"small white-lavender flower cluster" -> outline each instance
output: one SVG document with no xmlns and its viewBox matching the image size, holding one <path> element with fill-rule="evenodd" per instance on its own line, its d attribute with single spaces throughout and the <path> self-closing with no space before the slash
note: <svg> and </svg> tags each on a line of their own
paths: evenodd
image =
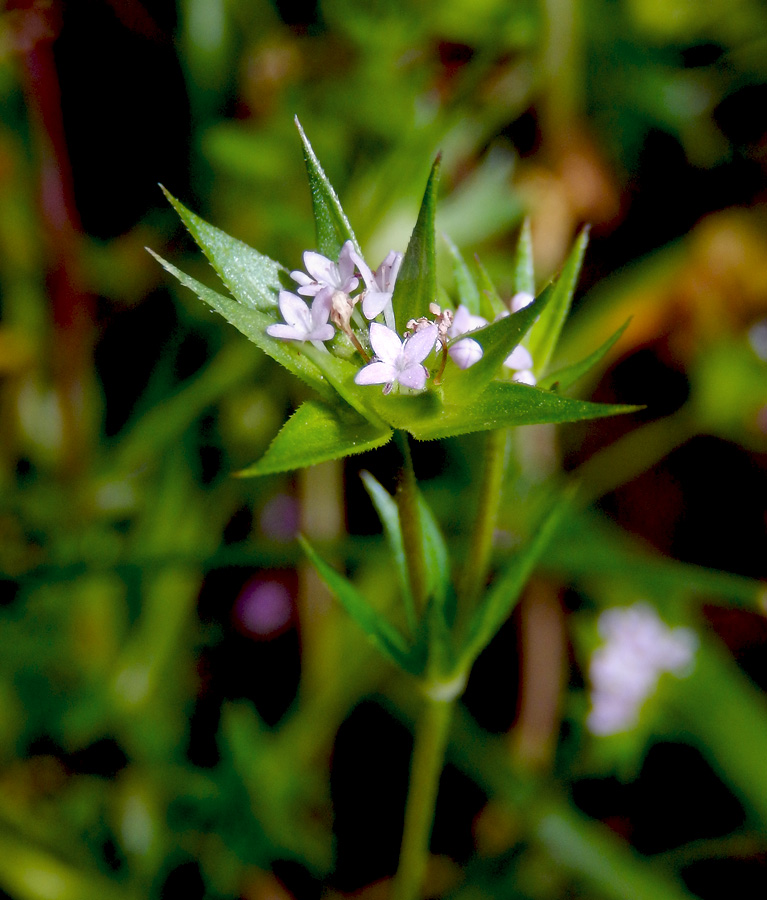
<svg viewBox="0 0 767 900">
<path fill-rule="evenodd" d="M 269 326 L 266 331 L 271 337 L 302 342 L 310 341 L 319 348 L 334 337 L 336 326 L 346 333 L 366 361 L 355 378 L 357 384 L 384 384 L 384 393 L 389 393 L 395 384 L 415 390 L 423 390 L 429 374 L 423 363 L 435 347 L 447 353 L 456 365 L 464 369 L 478 362 L 484 353 L 478 341 L 461 336 L 489 324 L 484 318 L 472 314 L 461 304 L 453 314 L 432 304 L 430 310 L 435 317 L 433 321 L 425 318 L 409 322 L 403 340 L 397 332 L 392 300 L 395 283 L 403 258 L 403 253 L 391 251 L 374 273 L 350 241 L 345 241 L 336 263 L 313 250 L 303 253 L 305 271 L 297 270 L 290 273 L 298 285 L 297 294 L 284 290 L 279 292 L 278 303 L 284 322 Z M 530 353 L 519 344 L 503 363 L 515 371 L 514 380 L 535 385 Z M 375 356 L 370 361 L 350 325 L 355 306 L 360 302 L 366 320 L 374 320 L 382 316 L 385 323 L 371 321 L 367 338 Z M 516 312 L 533 301 L 532 295 L 521 293 L 512 298 L 512 311 Z M 360 283 L 357 271 L 365 285 L 362 292 L 353 297 Z M 301 297 L 312 297 L 311 307 Z"/>
<path fill-rule="evenodd" d="M 628 731 L 638 723 L 641 708 L 647 698 L 655 692 L 660 676 L 666 672 L 681 677 L 690 672 L 698 642 L 694 632 L 684 627 L 670 628 L 662 621 L 653 607 L 649 603 L 638 602 L 629 607 L 611 608 L 601 613 L 598 620 L 598 630 L 605 642 L 592 653 L 589 669 L 591 707 L 586 724 L 593 734 L 604 736 Z"/>
</svg>

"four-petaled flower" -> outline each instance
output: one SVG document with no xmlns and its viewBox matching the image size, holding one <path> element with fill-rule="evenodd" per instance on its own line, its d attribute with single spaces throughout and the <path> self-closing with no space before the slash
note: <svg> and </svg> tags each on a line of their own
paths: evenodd
<svg viewBox="0 0 767 900">
<path fill-rule="evenodd" d="M 297 270 L 290 273 L 292 278 L 299 284 L 298 293 L 305 296 L 314 296 L 326 289 L 331 294 L 336 291 L 341 291 L 347 294 L 356 289 L 360 280 L 354 275 L 356 254 L 351 241 L 347 240 L 342 247 L 337 263 L 314 251 L 305 251 L 303 255 L 304 266 L 308 275 L 304 272 Z"/>
<path fill-rule="evenodd" d="M 366 287 L 362 304 L 363 311 L 368 320 L 373 319 L 380 314 L 391 301 L 395 283 L 403 258 L 403 253 L 391 250 L 373 274 L 362 257 L 353 250 L 351 254 L 354 261 L 361 274 Z"/>
<path fill-rule="evenodd" d="M 422 363 L 433 349 L 437 339 L 438 331 L 436 324 L 429 326 L 417 332 L 402 342 L 396 332 L 379 323 L 372 323 L 370 327 L 370 341 L 375 354 L 374 360 L 359 371 L 355 378 L 355 382 L 360 385 L 375 384 L 385 384 L 383 393 L 388 394 L 396 382 L 403 386 L 417 390 L 424 389 L 428 373 Z"/>
<path fill-rule="evenodd" d="M 266 330 L 271 337 L 300 341 L 328 341 L 335 335 L 335 329 L 328 321 L 331 309 L 331 296 L 327 291 L 315 297 L 310 309 L 305 301 L 291 292 L 283 290 L 279 294 L 278 302 L 280 311 L 286 324 L 279 323 L 268 326 Z"/>
<path fill-rule="evenodd" d="M 375 322 L 370 325 L 369 338 L 376 357 L 358 373 L 355 379 L 358 384 L 385 384 L 384 393 L 389 393 L 395 383 L 417 390 L 424 388 L 428 373 L 422 363 L 435 346 L 445 352 L 445 346 L 454 363 L 461 369 L 468 369 L 483 357 L 483 349 L 480 343 L 464 335 L 488 324 L 483 317 L 471 314 L 462 303 L 453 315 L 448 309 L 442 312 L 436 304 L 430 304 L 430 312 L 437 317 L 432 321 L 425 317 L 413 321 L 414 334 L 402 341 L 396 331 L 392 299 L 395 282 L 403 260 L 404 254 L 391 250 L 374 273 L 348 239 L 342 246 L 337 263 L 315 251 L 304 251 L 303 258 L 306 272 L 295 270 L 290 275 L 298 284 L 297 293 L 314 298 L 310 309 L 300 297 L 286 290 L 279 293 L 279 307 L 285 322 L 269 326 L 266 331 L 271 337 L 318 344 L 331 339 L 335 335 L 334 324 L 343 330 L 363 357 L 368 358 L 350 323 L 355 304 L 361 299 L 364 314 L 370 321 L 383 312 L 386 322 L 385 326 Z M 513 380 L 535 385 L 536 381 L 532 371 L 533 362 L 528 350 L 519 344 L 505 359 L 504 365 L 514 370 Z M 512 297 L 511 307 L 516 312 L 533 302 L 533 295 L 521 292 Z M 361 294 L 351 297 L 361 281 L 355 271 L 361 275 L 365 288 Z"/>
</svg>

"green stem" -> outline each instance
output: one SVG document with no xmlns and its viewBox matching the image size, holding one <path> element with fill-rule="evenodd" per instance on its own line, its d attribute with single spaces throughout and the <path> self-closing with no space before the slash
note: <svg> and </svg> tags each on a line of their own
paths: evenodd
<svg viewBox="0 0 767 900">
<path fill-rule="evenodd" d="M 509 431 L 504 429 L 487 432 L 486 438 L 484 467 L 477 500 L 478 504 L 468 555 L 464 563 L 459 593 L 459 614 L 467 615 L 473 607 L 485 583 L 490 562 L 507 461 Z"/>
<path fill-rule="evenodd" d="M 411 589 L 417 611 L 423 612 L 427 601 L 428 583 L 423 548 L 423 533 L 417 484 L 407 434 L 397 431 L 395 436 L 403 456 L 404 464 L 401 472 L 396 495 L 400 518 L 400 524 Z"/>
<path fill-rule="evenodd" d="M 416 726 L 415 741 L 411 763 L 410 776 L 402 842 L 397 872 L 394 879 L 391 900 L 421 900 L 424 878 L 429 857 L 429 847 L 440 776 L 442 771 L 452 713 L 455 703 L 455 696 L 451 695 L 448 699 L 427 695 L 424 706 Z"/>
</svg>

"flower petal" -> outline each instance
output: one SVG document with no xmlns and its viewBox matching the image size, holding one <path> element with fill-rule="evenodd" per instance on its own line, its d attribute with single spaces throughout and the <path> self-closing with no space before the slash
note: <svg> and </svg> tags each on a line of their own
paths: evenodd
<svg viewBox="0 0 767 900">
<path fill-rule="evenodd" d="M 504 364 L 508 368 L 520 370 L 532 369 L 533 365 L 533 360 L 528 350 L 523 345 L 517 345 L 505 359 Z"/>
<path fill-rule="evenodd" d="M 288 340 L 306 341 L 307 337 L 306 332 L 289 325 L 278 323 L 266 327 L 266 333 L 271 337 Z"/>
<path fill-rule="evenodd" d="M 363 312 L 368 319 L 373 319 L 382 312 L 386 305 L 391 299 L 391 293 L 373 290 L 365 293 L 362 304 Z"/>
<path fill-rule="evenodd" d="M 512 380 L 519 383 L 527 384 L 534 387 L 537 383 L 536 378 L 532 371 L 527 369 L 517 371 L 512 377 Z"/>
<path fill-rule="evenodd" d="M 303 254 L 304 267 L 314 281 L 326 284 L 336 284 L 338 280 L 338 267 L 328 258 L 314 251 L 305 251 Z"/>
<path fill-rule="evenodd" d="M 486 320 L 480 316 L 471 314 L 465 305 L 460 304 L 456 310 L 454 315 L 452 324 L 448 332 L 449 337 L 454 338 L 471 331 L 475 330 L 488 324 Z"/>
<path fill-rule="evenodd" d="M 394 381 L 397 373 L 393 365 L 385 362 L 372 362 L 361 369 L 355 377 L 355 383 L 362 385 L 388 383 Z"/>
<path fill-rule="evenodd" d="M 349 251 L 349 255 L 357 269 L 360 271 L 364 282 L 368 290 L 371 290 L 375 288 L 375 281 L 373 273 L 361 255 L 353 248 Z"/>
<path fill-rule="evenodd" d="M 424 366 L 419 364 L 414 364 L 408 366 L 397 374 L 397 381 L 404 386 L 418 390 L 424 389 L 428 373 Z"/>
<path fill-rule="evenodd" d="M 477 341 L 469 338 L 465 338 L 451 345 L 448 351 L 451 358 L 456 365 L 462 369 L 466 369 L 473 365 L 481 359 L 483 355 L 483 349 Z"/>
<path fill-rule="evenodd" d="M 404 346 L 404 361 L 406 365 L 410 365 L 423 362 L 432 350 L 436 342 L 438 335 L 438 327 L 435 325 L 431 325 L 417 332 L 407 339 Z M 372 330 L 374 326 L 371 324 L 371 341 L 372 339 Z"/>
<path fill-rule="evenodd" d="M 351 240 L 347 240 L 343 245 L 340 252 L 337 266 L 337 270 L 339 275 L 339 285 L 343 284 L 350 281 L 355 281 L 353 287 L 346 288 L 347 291 L 355 289 L 359 281 L 354 276 L 356 258 L 358 255 L 354 250 Z"/>
<path fill-rule="evenodd" d="M 308 306 L 301 298 L 288 291 L 283 290 L 279 292 L 278 302 L 279 308 L 284 320 L 289 325 L 303 330 L 308 331 L 311 325 L 311 318 Z"/>
<path fill-rule="evenodd" d="M 335 333 L 335 329 L 333 325 L 329 323 L 313 328 L 312 330 L 307 336 L 307 340 L 324 342 L 332 339 Z"/>
<path fill-rule="evenodd" d="M 369 334 L 371 345 L 377 358 L 394 366 L 400 358 L 403 352 L 402 342 L 398 335 L 394 331 L 383 325 L 378 323 L 371 323 Z"/>
</svg>

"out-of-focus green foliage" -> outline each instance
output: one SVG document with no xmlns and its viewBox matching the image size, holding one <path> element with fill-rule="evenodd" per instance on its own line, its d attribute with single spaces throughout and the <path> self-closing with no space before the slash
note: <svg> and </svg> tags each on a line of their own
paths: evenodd
<svg viewBox="0 0 767 900">
<path fill-rule="evenodd" d="M 514 262 L 518 227 L 529 213 L 538 272 L 546 279 L 559 269 L 581 224 L 594 223 L 586 285 L 551 366 L 552 378 L 605 344 L 598 372 L 566 388 L 584 399 L 649 406 L 633 431 L 567 430 L 558 444 L 548 429 L 518 429 L 512 442 L 514 481 L 504 486 L 494 571 L 531 532 L 564 477 L 577 482 L 577 498 L 603 507 L 564 516 L 514 621 L 526 658 L 540 661 L 537 675 L 523 663 L 518 716 L 510 737 L 487 709 L 508 709 L 514 674 L 502 637 L 451 738 L 450 758 L 483 797 L 443 816 L 435 838 L 434 883 L 445 897 L 726 897 L 747 878 L 764 881 L 764 679 L 753 658 L 764 651 L 765 569 L 746 549 L 764 540 L 767 270 L 762 202 L 767 13 L 762 2 L 477 2 L 359 4 L 324 0 L 293 25 L 287 3 L 179 0 L 175 27 L 160 5 L 90 6 L 113 30 L 76 35 L 76 4 L 17 4 L 0 14 L 0 887 L 13 900 L 188 897 L 257 898 L 357 889 L 392 872 L 389 848 L 401 824 L 373 789 L 401 759 L 395 732 L 351 741 L 357 708 L 370 698 L 409 722 L 418 700 L 304 571 L 294 542 L 296 505 L 307 537 L 384 616 L 401 617 L 388 549 L 364 527 L 355 467 L 346 470 L 349 536 L 339 524 L 338 468 L 248 481 L 230 476 L 263 455 L 288 412 L 305 400 L 304 389 L 184 291 L 168 300 L 171 282 L 142 249 L 147 243 L 207 286 L 212 273 L 186 249 L 162 195 L 119 237 L 91 236 L 77 218 L 90 195 L 107 211 L 127 174 L 68 168 L 83 147 L 99 146 L 106 166 L 113 152 L 102 129 L 118 84 L 135 84 L 152 48 L 162 47 L 185 78 L 186 97 L 162 78 L 123 112 L 122 135 L 140 134 L 145 155 L 134 166 L 226 231 L 291 269 L 316 241 L 293 117 L 298 114 L 370 258 L 405 247 L 434 154 L 443 151 L 437 224 L 468 263 L 437 239 L 438 260 L 450 290 L 491 318 L 528 276 Z M 597 739 L 585 729 L 587 670 L 598 610 L 642 598 L 653 602 L 668 622 L 695 627 L 703 640 L 696 670 L 686 679 L 667 678 L 630 735 Z M 475 437 L 451 438 L 439 460 L 423 444 L 424 494 L 455 558 L 465 548 L 478 459 Z M 649 825 L 636 797 L 652 779 L 642 767 L 670 747 L 693 747 L 707 768 L 686 798 L 673 793 L 674 772 Z M 169 116 L 189 103 L 188 155 L 175 160 L 177 183 L 152 165 L 163 149 L 140 112 L 159 96 Z M 88 75 L 108 99 L 72 93 L 68 72 L 117 36 L 133 40 L 133 66 Z M 290 588 L 289 620 L 257 630 L 243 613 L 252 576 Z M 349 741 L 364 764 L 386 740 L 387 764 L 342 776 L 335 767 Z M 663 364 L 625 384 L 619 374 L 649 351 Z M 723 448 L 732 468 L 696 463 L 695 448 Z M 730 812 L 705 819 L 706 833 L 688 824 L 725 796 Z M 351 829 L 344 823 L 352 793 L 368 804 Z M 718 859 L 728 864 L 726 889 L 705 875 Z M 587 792 L 594 783 L 616 791 L 604 805 Z M 474 286 L 465 279 L 475 250 L 482 260 Z M 679 375 L 690 395 L 668 408 Z M 300 622 L 300 680 L 291 636 Z M 363 461 L 384 482 L 379 456 Z M 661 549 L 640 546 L 623 524 Z M 86 108 L 88 128 L 73 125 Z"/>
</svg>

